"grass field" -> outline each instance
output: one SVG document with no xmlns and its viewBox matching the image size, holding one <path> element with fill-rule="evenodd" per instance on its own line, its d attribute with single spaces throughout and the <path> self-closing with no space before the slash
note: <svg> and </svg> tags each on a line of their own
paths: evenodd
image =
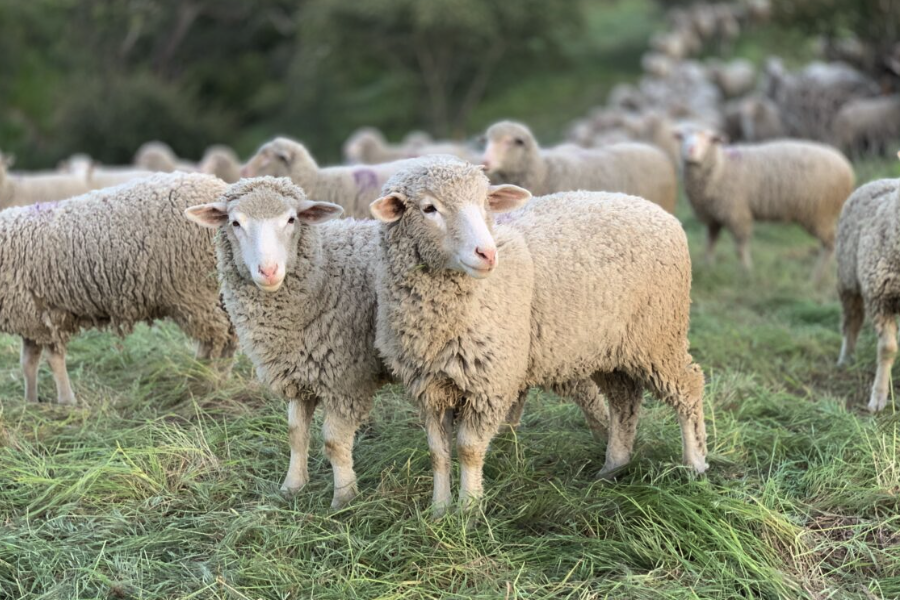
<svg viewBox="0 0 900 600">
<path fill-rule="evenodd" d="M 633 464 L 614 484 L 595 481 L 606 450 L 592 440 L 577 408 L 540 393 L 533 396 L 519 431 L 499 434 L 486 463 L 487 501 L 483 513 L 434 521 L 428 515 L 431 479 L 425 434 L 399 389 L 385 389 L 355 448 L 361 495 L 347 510 L 330 512 L 330 470 L 314 439 L 310 486 L 296 498 L 286 499 L 277 491 L 288 461 L 284 404 L 257 384 L 244 357 L 229 380 L 223 381 L 194 361 L 185 338 L 174 326 L 142 327 L 125 340 L 91 331 L 71 344 L 70 369 L 81 406 L 24 405 L 16 339 L 0 336 L 0 598 L 267 598 L 655 598 L 899 598 L 900 592 L 900 421 L 894 401 L 879 417 L 868 416 L 864 407 L 874 368 L 874 337 L 866 328 L 855 367 L 837 371 L 839 308 L 831 279 L 818 290 L 808 283 L 816 244 L 797 228 L 760 226 L 753 242 L 754 274 L 740 272 L 730 240 L 724 239 L 715 268 L 701 264 L 703 233 L 682 199 L 680 209 L 695 257 L 692 351 L 708 376 L 705 400 L 711 468 L 707 477 L 693 478 L 681 467 L 679 430 L 671 409 L 647 398 Z M 860 165 L 860 179 L 899 175 L 897 161 Z M 41 397 L 53 398 L 52 379 L 42 369 Z"/>
</svg>

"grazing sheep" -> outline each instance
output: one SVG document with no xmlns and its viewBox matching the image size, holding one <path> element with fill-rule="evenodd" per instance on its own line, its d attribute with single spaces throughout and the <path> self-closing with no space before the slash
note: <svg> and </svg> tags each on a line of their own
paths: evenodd
<svg viewBox="0 0 900 600">
<path fill-rule="evenodd" d="M 720 89 L 725 99 L 731 99 L 743 96 L 751 91 L 755 85 L 756 71 L 752 63 L 744 58 L 726 63 L 714 62 L 710 67 L 710 75 L 712 80 Z"/>
<path fill-rule="evenodd" d="M 672 163 L 660 149 L 649 145 L 635 143 L 617 144 L 591 150 L 568 146 L 555 149 L 541 149 L 530 130 L 523 124 L 505 121 L 491 126 L 487 131 L 487 146 L 484 157 L 484 163 L 493 180 L 523 187 L 538 196 L 561 191 L 586 190 L 620 192 L 643 197 L 658 204 L 670 212 L 674 211 L 677 192 L 677 179 Z"/>
<path fill-rule="evenodd" d="M 58 403 L 75 403 L 65 364 L 66 343 L 83 328 L 108 327 L 122 334 L 129 332 L 135 323 L 170 317 L 191 337 L 199 341 L 198 358 L 226 358 L 233 352 L 234 341 L 227 315 L 220 304 L 218 286 L 212 271 L 216 268 L 211 234 L 199 231 L 181 216 L 186 207 L 215 199 L 222 193 L 225 184 L 209 176 L 183 175 L 157 175 L 122 186 L 97 191 L 65 201 L 15 208 L 0 212 L 0 264 L 5 266 L 0 288 L 0 331 L 23 337 L 22 365 L 25 376 L 25 400 L 37 401 L 36 375 L 41 354 L 45 348 L 56 383 Z"/>
<path fill-rule="evenodd" d="M 219 277 L 225 306 L 234 324 L 243 349 L 254 364 L 260 380 L 289 401 L 288 416 L 291 459 L 282 490 L 295 493 L 308 482 L 307 463 L 310 425 L 317 405 L 324 411 L 323 438 L 334 476 L 333 508 L 344 506 L 357 492 L 352 453 L 354 434 L 371 409 L 376 390 L 390 378 L 374 347 L 375 327 L 374 256 L 380 242 L 377 222 L 348 219 L 325 223 L 341 214 L 339 205 L 308 200 L 304 192 L 287 178 L 244 179 L 233 185 L 215 202 L 189 208 L 185 213 L 191 220 L 219 231 L 216 241 Z"/>
<path fill-rule="evenodd" d="M 379 196 L 381 187 L 390 176 L 402 169 L 411 165 L 411 159 L 375 165 L 355 166 L 342 166 L 321 168 L 302 144 L 286 138 L 279 137 L 263 145 L 244 167 L 242 175 L 246 177 L 270 176 L 291 178 L 294 183 L 300 186 L 309 197 L 319 201 L 329 202 L 340 205 L 348 216 L 359 218 L 369 218 L 368 204 Z"/>
<path fill-rule="evenodd" d="M 838 365 L 846 365 L 852 357 L 864 318 L 868 314 L 878 336 L 877 355 L 877 368 L 868 406 L 868 411 L 877 412 L 885 408 L 890 394 L 890 375 L 897 349 L 897 316 L 900 311 L 900 281 L 896 274 L 900 271 L 900 179 L 885 179 L 869 183 L 856 190 L 846 203 L 840 217 L 837 235 L 838 291 L 842 306 L 842 328 L 843 340 Z"/>
<path fill-rule="evenodd" d="M 480 168 L 451 157 L 435 157 L 395 176 L 385 185 L 385 195 L 372 204 L 373 215 L 383 222 L 377 285 L 378 309 L 376 345 L 393 371 L 406 384 L 408 394 L 423 410 L 434 472 L 434 509 L 440 514 L 450 502 L 450 435 L 454 418 L 458 425 L 457 450 L 461 465 L 461 503 L 480 497 L 483 459 L 489 442 L 520 393 L 530 386 L 594 379 L 610 402 L 610 434 L 603 476 L 610 475 L 629 461 L 644 387 L 676 407 L 682 427 L 684 462 L 700 473 L 707 468 L 702 402 L 703 376 L 687 352 L 691 269 L 686 237 L 678 220 L 642 199 L 616 194 L 572 192 L 536 199 L 508 225 L 495 225 L 493 213 L 515 210 L 531 197 L 527 191 L 512 185 L 491 186 Z"/>
<path fill-rule="evenodd" d="M 42 202 L 52 202 L 83 194 L 91 190 L 87 177 L 83 174 L 74 174 L 49 172 L 35 173 L 17 173 L 7 171 L 7 167 L 11 165 L 12 159 L 0 155 L 0 210 L 10 207 L 31 205 Z"/>
<path fill-rule="evenodd" d="M 85 179 L 90 189 L 100 189 L 115 186 L 152 175 L 153 172 L 128 166 L 118 167 L 99 166 L 89 156 L 82 154 L 75 154 L 62 164 L 62 170 L 69 173 Z"/>
<path fill-rule="evenodd" d="M 722 227 L 730 231 L 735 238 L 740 259 L 746 270 L 751 268 L 749 244 L 754 221 L 796 222 L 820 241 L 822 246 L 819 262 L 814 272 L 814 280 L 821 276 L 833 251 L 836 223 L 843 205 L 853 188 L 854 176 L 852 167 L 845 157 L 834 148 L 810 142 L 784 141 L 752 145 L 723 146 L 721 137 L 710 131 L 699 130 L 689 132 L 681 131 L 684 183 L 687 196 L 697 216 L 708 228 L 707 260 L 712 262 L 715 245 Z"/>
<path fill-rule="evenodd" d="M 188 162 L 180 160 L 170 146 L 161 141 L 152 141 L 144 144 L 140 147 L 135 155 L 134 162 L 135 166 L 149 171 L 170 173 L 175 171 L 190 172 L 197 172 L 196 166 Z"/>
<path fill-rule="evenodd" d="M 835 142 L 847 153 L 859 154 L 865 151 L 881 154 L 885 153 L 891 144 L 900 138 L 900 94 L 882 97 L 853 100 L 844 105 L 837 114 L 834 123 Z"/>
<path fill-rule="evenodd" d="M 223 145 L 213 145 L 206 150 L 198 168 L 199 172 L 210 174 L 215 176 L 227 183 L 235 183 L 240 179 L 241 165 L 240 160 L 236 153 L 230 147 Z"/>
</svg>

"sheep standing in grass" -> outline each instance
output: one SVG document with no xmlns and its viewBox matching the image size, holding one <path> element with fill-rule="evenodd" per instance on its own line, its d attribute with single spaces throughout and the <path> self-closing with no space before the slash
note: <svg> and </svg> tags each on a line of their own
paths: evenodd
<svg viewBox="0 0 900 600">
<path fill-rule="evenodd" d="M 339 205 L 309 201 L 303 191 L 287 178 L 245 179 L 229 187 L 217 201 L 189 208 L 186 213 L 191 220 L 219 231 L 216 241 L 219 277 L 225 306 L 235 326 L 242 348 L 255 365 L 258 377 L 275 392 L 289 400 L 288 417 L 291 454 L 290 465 L 281 490 L 294 493 L 307 484 L 309 431 L 315 408 L 320 405 L 325 415 L 323 430 L 325 451 L 333 466 L 334 492 L 332 507 L 339 508 L 355 496 L 357 490 L 352 454 L 355 432 L 371 410 L 376 390 L 390 378 L 374 347 L 375 327 L 374 256 L 380 242 L 377 222 L 348 219 L 324 223 L 342 214 Z"/>
<path fill-rule="evenodd" d="M 121 333 L 129 332 L 135 323 L 170 317 L 191 337 L 199 341 L 198 358 L 226 358 L 233 352 L 234 340 L 227 314 L 220 305 L 218 286 L 214 275 L 215 257 L 211 236 L 184 221 L 182 214 L 186 207 L 217 198 L 226 185 L 211 177 L 196 175 L 156 175 L 133 183 L 94 192 L 65 201 L 14 208 L 0 212 L 0 331 L 23 337 L 22 356 L 26 401 L 37 401 L 36 375 L 42 351 L 46 349 L 56 383 L 58 403 L 71 404 L 75 401 L 65 366 L 66 346 L 71 337 L 84 328 L 107 327 Z"/>
<path fill-rule="evenodd" d="M 86 174 L 54 173 L 14 173 L 7 170 L 12 161 L 0 154 L 0 209 L 18 206 L 25 206 L 43 202 L 52 202 L 84 194 L 92 189 L 90 185 Z"/>
<path fill-rule="evenodd" d="M 681 131 L 684 183 L 687 196 L 698 218 L 708 229 L 707 260 L 712 263 L 716 242 L 723 227 L 733 234 L 740 259 L 746 270 L 751 268 L 749 245 L 754 221 L 772 221 L 797 223 L 820 241 L 822 247 L 813 279 L 821 277 L 833 252 L 836 224 L 842 207 L 853 188 L 854 176 L 852 166 L 842 154 L 833 148 L 810 142 L 782 141 L 753 145 L 724 146 L 722 138 L 709 130 Z"/>
<path fill-rule="evenodd" d="M 677 179 L 673 165 L 662 150 L 646 144 L 628 143 L 616 144 L 592 150 L 580 149 L 570 145 L 554 149 L 541 149 L 532 133 L 525 125 L 507 121 L 492 125 L 487 131 L 487 145 L 484 156 L 484 163 L 492 180 L 524 187 L 537 196 L 561 191 L 586 190 L 620 192 L 642 197 L 660 205 L 670 213 L 674 211 L 677 194 Z"/>
<path fill-rule="evenodd" d="M 491 186 L 481 169 L 451 157 L 435 157 L 395 176 L 385 185 L 385 195 L 372 204 L 373 215 L 383 222 L 377 289 L 378 293 L 377 347 L 423 412 L 434 471 L 434 509 L 440 514 L 450 503 L 450 439 L 453 420 L 458 424 L 457 451 L 461 465 L 460 501 L 465 503 L 482 495 L 482 465 L 489 441 L 521 392 L 533 385 L 548 385 L 593 378 L 606 394 L 610 409 L 609 443 L 602 475 L 610 475 L 630 460 L 643 388 L 676 407 L 682 429 L 684 462 L 700 473 L 707 468 L 702 402 L 703 375 L 687 353 L 691 268 L 685 235 L 677 219 L 642 199 L 616 194 L 572 192 L 536 199 L 508 225 L 495 225 L 493 213 L 514 210 L 530 198 L 529 192 L 512 185 Z"/>
<path fill-rule="evenodd" d="M 261 146 L 257 153 L 245 166 L 242 172 L 243 177 L 271 176 L 276 177 L 289 177 L 295 184 L 299 185 L 310 198 L 340 205 L 348 216 L 359 218 L 369 218 L 368 204 L 378 197 L 381 187 L 390 176 L 412 163 L 409 159 L 376 165 L 356 166 L 344 166 L 321 168 L 302 144 L 286 138 L 277 138 Z"/>
<path fill-rule="evenodd" d="M 840 218 L 837 235 L 838 291 L 842 306 L 842 326 L 843 340 L 838 365 L 846 365 L 852 357 L 866 313 L 872 322 L 878 337 L 877 354 L 877 368 L 868 406 L 870 412 L 878 412 L 885 408 L 890 394 L 890 373 L 897 350 L 897 317 L 900 312 L 900 278 L 896 277 L 900 269 L 900 179 L 886 179 L 869 183 L 856 190 L 845 205 Z"/>
</svg>

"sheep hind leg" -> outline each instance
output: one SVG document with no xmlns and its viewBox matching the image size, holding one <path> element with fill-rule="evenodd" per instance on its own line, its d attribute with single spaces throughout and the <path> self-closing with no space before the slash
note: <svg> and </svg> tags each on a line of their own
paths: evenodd
<svg viewBox="0 0 900 600">
<path fill-rule="evenodd" d="M 842 331 L 843 339 L 837 366 L 846 366 L 852 358 L 855 351 L 857 340 L 865 318 L 864 303 L 862 296 L 856 293 L 841 291 L 840 296 L 842 307 Z"/>
<path fill-rule="evenodd" d="M 707 453 L 706 434 L 703 404 L 704 376 L 699 366 L 688 362 L 679 378 L 673 381 L 665 381 L 655 377 L 653 384 L 657 397 L 672 406 L 677 413 L 682 435 L 683 464 L 692 468 L 698 475 L 703 473 L 709 468 L 706 461 Z M 653 372 L 665 374 L 665 369 L 657 368 Z"/>
<path fill-rule="evenodd" d="M 48 360 L 56 384 L 57 392 L 57 403 L 67 405 L 74 405 L 76 402 L 67 371 L 66 362 L 66 350 L 64 346 L 52 346 L 49 351 Z"/>
<path fill-rule="evenodd" d="M 606 402 L 596 383 L 590 378 L 553 385 L 552 389 L 557 395 L 571 399 L 581 410 L 595 440 L 599 441 L 603 439 L 609 428 L 609 410 Z"/>
<path fill-rule="evenodd" d="M 606 454 L 604 466 L 598 474 L 598 478 L 613 478 L 618 470 L 630 462 L 635 438 L 642 398 L 643 386 L 629 376 L 619 372 L 595 375 L 595 380 L 606 395 L 609 408 L 609 429 Z"/>
<path fill-rule="evenodd" d="M 353 444 L 356 432 L 359 426 L 359 420 L 342 416 L 330 412 L 325 415 L 322 432 L 324 442 L 325 452 L 332 465 L 334 480 L 334 493 L 331 508 L 336 509 L 342 508 L 358 494 L 357 482 L 353 464 Z"/>
<path fill-rule="evenodd" d="M 877 356 L 877 366 L 875 378 L 872 388 L 868 410 L 873 413 L 881 411 L 886 406 L 890 390 L 891 370 L 898 349 L 897 340 L 897 325 L 894 315 L 880 315 L 873 320 L 878 337 Z"/>
<path fill-rule="evenodd" d="M 813 272 L 812 279 L 812 283 L 816 285 L 821 282 L 827 271 L 829 264 L 834 253 L 834 244 L 823 243 L 820 250 Z"/>
<path fill-rule="evenodd" d="M 291 495 L 300 491 L 308 482 L 308 458 L 310 427 L 317 402 L 313 399 L 290 400 L 288 407 L 288 437 L 290 449 L 290 461 L 287 474 L 281 486 L 281 492 Z"/>
<path fill-rule="evenodd" d="M 718 223 L 710 223 L 707 227 L 708 229 L 707 234 L 706 256 L 705 254 L 706 263 L 711 266 L 715 264 L 715 248 L 721 232 L 722 226 Z"/>
<path fill-rule="evenodd" d="M 450 408 L 438 410 L 426 409 L 425 416 L 425 424 L 431 457 L 433 473 L 433 492 L 432 505 L 434 517 L 438 518 L 445 514 L 450 505 L 451 499 L 451 439 L 454 411 Z"/>
<path fill-rule="evenodd" d="M 38 397 L 37 374 L 43 347 L 32 340 L 23 338 L 21 352 L 21 366 L 23 371 L 25 382 L 25 402 L 38 402 Z"/>
</svg>

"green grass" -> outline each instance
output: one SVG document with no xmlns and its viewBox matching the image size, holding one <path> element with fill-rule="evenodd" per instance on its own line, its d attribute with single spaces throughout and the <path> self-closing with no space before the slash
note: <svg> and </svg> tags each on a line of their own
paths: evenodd
<svg viewBox="0 0 900 600">
<path fill-rule="evenodd" d="M 895 402 L 876 418 L 863 410 L 874 367 L 874 338 L 866 329 L 855 366 L 837 371 L 839 308 L 831 280 L 818 290 L 808 283 L 816 244 L 799 229 L 775 225 L 758 227 L 753 243 L 754 273 L 746 276 L 738 267 L 730 240 L 724 239 L 715 268 L 701 263 L 703 233 L 683 201 L 679 209 L 696 257 L 691 345 L 708 378 L 705 397 L 711 468 L 707 477 L 693 478 L 681 467 L 679 431 L 671 409 L 647 398 L 632 466 L 613 484 L 595 481 L 606 449 L 593 441 L 577 409 L 550 396 L 534 393 L 520 429 L 497 437 L 486 463 L 486 508 L 474 517 L 455 514 L 435 523 L 429 516 L 430 462 L 419 418 L 395 387 L 383 389 L 372 419 L 360 433 L 355 450 L 362 495 L 345 511 L 330 511 L 330 470 L 314 439 L 310 486 L 296 498 L 286 499 L 277 491 L 288 461 L 284 404 L 254 382 L 247 359 L 241 358 L 231 378 L 223 380 L 193 360 L 185 337 L 173 326 L 141 327 L 125 341 L 97 331 L 80 336 L 70 347 L 70 369 L 81 406 L 24 405 L 16 339 L 0 336 L 0 598 L 317 598 L 641 598 L 885 598 L 900 597 L 900 420 Z M 896 175 L 895 162 L 867 163 L 866 172 Z M 54 396 L 46 366 L 41 373 L 41 396 Z"/>
</svg>

